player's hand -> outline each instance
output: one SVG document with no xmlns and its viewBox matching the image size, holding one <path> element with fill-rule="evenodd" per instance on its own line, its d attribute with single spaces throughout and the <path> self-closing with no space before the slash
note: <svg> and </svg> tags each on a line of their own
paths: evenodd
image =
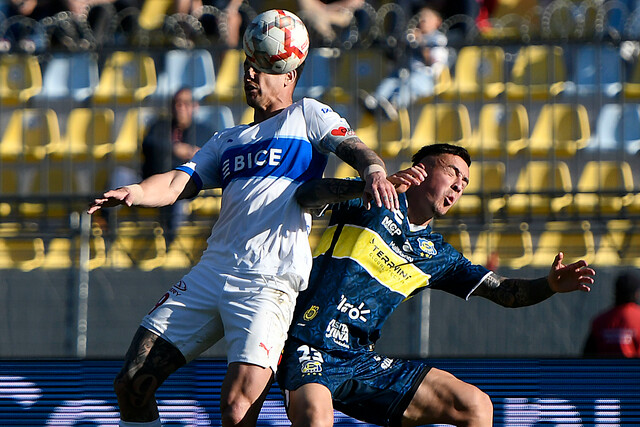
<svg viewBox="0 0 640 427">
<path fill-rule="evenodd" d="M 394 186 L 397 193 L 402 193 L 406 192 L 408 188 L 414 185 L 417 186 L 421 184 L 428 176 L 423 164 L 419 163 L 418 164 L 397 172 L 387 177 L 387 178 Z"/>
<path fill-rule="evenodd" d="M 369 209 L 373 199 L 378 207 L 382 207 L 384 205 L 389 210 L 399 209 L 399 203 L 398 196 L 393 184 L 386 179 L 386 174 L 383 172 L 373 172 L 366 177 L 365 188 L 363 195 L 363 201 L 367 209 Z"/>
<path fill-rule="evenodd" d="M 124 186 L 120 188 L 116 189 L 105 192 L 101 198 L 96 198 L 90 205 L 87 211 L 88 214 L 92 214 L 100 209 L 105 208 L 112 207 L 125 204 L 131 206 L 133 197 L 130 190 Z"/>
<path fill-rule="evenodd" d="M 561 251 L 556 256 L 552 265 L 548 278 L 549 285 L 554 292 L 562 293 L 575 291 L 577 290 L 587 292 L 591 291 L 590 287 L 594 282 L 595 269 L 589 268 L 586 261 L 582 260 L 576 262 L 565 266 L 562 262 L 564 255 Z"/>
</svg>

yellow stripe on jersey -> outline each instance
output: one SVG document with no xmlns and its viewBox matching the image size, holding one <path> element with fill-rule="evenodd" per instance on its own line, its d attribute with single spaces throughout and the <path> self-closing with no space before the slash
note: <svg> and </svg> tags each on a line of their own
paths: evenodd
<svg viewBox="0 0 640 427">
<path fill-rule="evenodd" d="M 348 258 L 356 262 L 384 286 L 407 297 L 415 290 L 428 284 L 430 276 L 414 265 L 398 255 L 391 248 L 379 235 L 372 230 L 351 225 L 345 225 L 340 235 L 333 253 L 333 257 L 340 258 Z M 316 248 L 314 256 L 320 255 L 326 252 L 329 248 L 336 230 L 336 226 L 332 226 L 326 230 Z"/>
</svg>

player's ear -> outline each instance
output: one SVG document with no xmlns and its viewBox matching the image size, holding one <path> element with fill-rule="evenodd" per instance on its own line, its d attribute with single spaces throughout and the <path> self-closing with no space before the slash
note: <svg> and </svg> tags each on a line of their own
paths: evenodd
<svg viewBox="0 0 640 427">
<path fill-rule="evenodd" d="M 285 84 L 285 86 L 288 86 L 292 84 L 295 84 L 297 77 L 297 70 L 294 69 L 286 73 Z"/>
</svg>

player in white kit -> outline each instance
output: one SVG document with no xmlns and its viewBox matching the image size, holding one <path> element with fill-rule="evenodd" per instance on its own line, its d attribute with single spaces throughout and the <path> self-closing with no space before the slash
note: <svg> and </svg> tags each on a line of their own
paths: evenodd
<svg viewBox="0 0 640 427">
<path fill-rule="evenodd" d="M 356 137 L 346 121 L 329 107 L 310 98 L 292 102 L 293 91 L 302 67 L 284 74 L 269 74 L 258 71 L 245 61 L 244 88 L 248 105 L 254 108 L 254 122 L 217 132 L 191 161 L 169 172 L 152 176 L 140 183 L 108 191 L 94 201 L 88 212 L 122 204 L 157 207 L 197 195 L 200 189 L 218 187 L 223 189 L 220 215 L 208 240 L 208 246 L 199 263 L 164 295 L 144 319 L 131 344 L 123 368 L 114 383 L 121 414 L 120 426 L 161 426 L 154 392 L 169 375 L 225 336 L 228 346 L 228 370 L 221 389 L 222 426 L 254 425 L 271 382 L 286 336 L 298 292 L 306 287 L 312 260 L 308 239 L 312 219 L 298 204 L 293 196 L 297 187 L 308 180 L 322 177 L 328 154 L 332 152 L 355 168 L 366 182 L 365 201 L 398 208 L 397 193 L 388 181 L 382 160 Z"/>
</svg>

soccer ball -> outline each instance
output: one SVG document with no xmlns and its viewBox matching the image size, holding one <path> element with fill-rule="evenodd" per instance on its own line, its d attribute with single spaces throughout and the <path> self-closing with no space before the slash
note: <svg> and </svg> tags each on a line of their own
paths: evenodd
<svg viewBox="0 0 640 427">
<path fill-rule="evenodd" d="M 288 11 L 280 9 L 272 9 L 260 14 L 248 25 L 243 38 L 243 47 L 249 64 L 259 71 L 271 74 L 284 74 L 295 69 L 305 61 L 309 47 L 309 39 L 307 29 L 299 17 Z"/>
</svg>

